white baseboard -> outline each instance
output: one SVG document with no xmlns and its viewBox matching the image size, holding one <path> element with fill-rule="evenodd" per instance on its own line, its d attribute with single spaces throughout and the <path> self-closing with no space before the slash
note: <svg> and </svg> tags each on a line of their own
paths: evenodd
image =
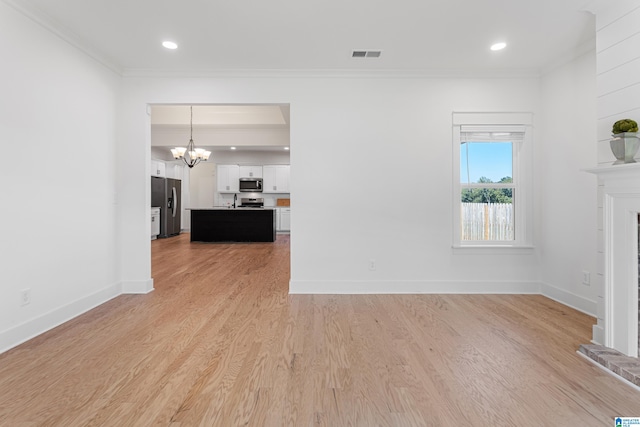
<svg viewBox="0 0 640 427">
<path fill-rule="evenodd" d="M 1 332 L 0 333 L 0 354 L 37 336 L 62 324 L 116 297 L 122 293 L 122 286 L 116 283 L 94 293 L 44 314 Z"/>
<path fill-rule="evenodd" d="M 592 330 L 592 335 L 593 337 L 591 342 L 594 344 L 603 345 L 604 345 L 604 329 L 602 326 L 598 325 L 593 325 Z"/>
<path fill-rule="evenodd" d="M 303 281 L 297 281 L 291 280 L 289 286 L 289 294 L 540 294 L 582 312 L 595 317 L 597 309 L 596 302 L 541 282 L 509 281 L 502 282 L 490 281 Z"/>
<path fill-rule="evenodd" d="M 128 281 L 122 282 L 122 294 L 145 294 L 149 293 L 154 290 L 153 279 L 147 279 L 149 280 L 133 281 Z"/>
<path fill-rule="evenodd" d="M 510 281 L 506 282 L 486 281 L 409 281 L 405 280 L 397 281 L 292 281 L 289 285 L 289 294 L 540 294 L 540 287 L 538 282 Z"/>
<path fill-rule="evenodd" d="M 547 297 L 591 316 L 596 317 L 597 309 L 597 304 L 596 302 L 583 297 L 545 283 L 540 283 L 540 293 Z"/>
</svg>

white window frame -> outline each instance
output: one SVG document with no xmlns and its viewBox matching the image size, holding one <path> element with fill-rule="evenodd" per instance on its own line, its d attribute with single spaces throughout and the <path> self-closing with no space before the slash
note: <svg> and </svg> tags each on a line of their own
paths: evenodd
<svg viewBox="0 0 640 427">
<path fill-rule="evenodd" d="M 532 113 L 511 113 L 453 112 L 453 215 L 453 248 L 529 248 L 533 247 L 532 183 L 533 146 L 533 117 Z M 482 131 L 487 132 L 524 131 L 524 136 L 522 142 L 514 142 L 512 146 L 513 160 L 513 183 L 508 185 L 495 183 L 485 185 L 479 184 L 463 186 L 460 181 L 461 171 L 460 159 L 461 141 L 462 130 L 467 131 Z M 514 240 L 506 241 L 502 240 L 474 241 L 462 240 L 461 223 L 461 189 L 470 187 L 513 188 L 514 218 Z"/>
</svg>

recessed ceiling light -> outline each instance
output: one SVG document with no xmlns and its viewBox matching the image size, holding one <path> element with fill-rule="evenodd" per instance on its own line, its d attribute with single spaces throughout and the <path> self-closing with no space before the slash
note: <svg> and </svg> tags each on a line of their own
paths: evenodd
<svg viewBox="0 0 640 427">
<path fill-rule="evenodd" d="M 233 146 L 229 148 L 232 150 L 236 150 L 236 148 L 237 147 Z"/>
<path fill-rule="evenodd" d="M 490 48 L 492 51 L 496 51 L 504 49 L 506 47 L 506 43 L 502 42 L 497 43 L 493 44 Z"/>
<path fill-rule="evenodd" d="M 166 48 L 172 50 L 177 49 L 178 45 L 174 42 L 170 41 L 163 41 L 162 45 Z"/>
<path fill-rule="evenodd" d="M 284 150 L 289 150 L 289 147 L 284 147 Z"/>
</svg>

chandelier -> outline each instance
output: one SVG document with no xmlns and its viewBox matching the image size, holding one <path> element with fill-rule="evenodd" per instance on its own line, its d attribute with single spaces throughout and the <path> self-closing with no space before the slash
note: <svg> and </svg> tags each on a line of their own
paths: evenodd
<svg viewBox="0 0 640 427">
<path fill-rule="evenodd" d="M 186 148 L 184 147 L 177 147 L 171 150 L 172 153 L 175 159 L 182 159 L 187 166 L 191 168 L 203 161 L 207 161 L 212 153 L 201 148 L 196 148 L 192 137 L 193 131 L 193 113 L 192 106 L 190 106 L 190 128 L 191 132 L 190 136 L 190 140 Z"/>
</svg>

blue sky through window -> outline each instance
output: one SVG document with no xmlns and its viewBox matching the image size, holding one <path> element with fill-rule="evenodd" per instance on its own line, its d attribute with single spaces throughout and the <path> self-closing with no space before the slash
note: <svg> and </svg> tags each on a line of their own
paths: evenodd
<svg viewBox="0 0 640 427">
<path fill-rule="evenodd" d="M 460 175 L 461 183 L 477 183 L 479 178 L 484 176 L 496 183 L 506 176 L 513 177 L 512 160 L 512 142 L 472 142 L 460 144 Z"/>
</svg>

